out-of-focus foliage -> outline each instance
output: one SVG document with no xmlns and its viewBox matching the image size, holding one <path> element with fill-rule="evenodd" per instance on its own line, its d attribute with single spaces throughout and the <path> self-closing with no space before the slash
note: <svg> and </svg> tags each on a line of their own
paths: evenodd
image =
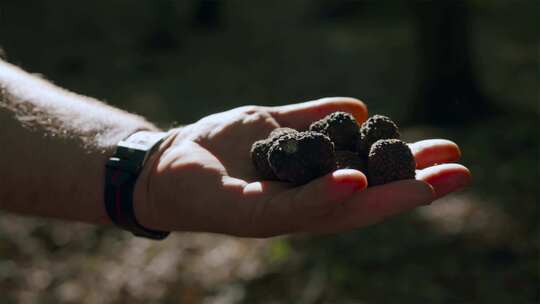
<svg viewBox="0 0 540 304">
<path fill-rule="evenodd" d="M 428 125 L 409 116 L 411 106 L 421 95 L 422 63 L 414 4 L 343 1 L 87 1 L 32 1 L 3 0 L 0 4 L 0 41 L 9 61 L 47 77 L 58 84 L 140 114 L 165 126 L 188 123 L 208 114 L 246 104 L 278 105 L 324 96 L 343 95 L 359 97 L 369 105 L 371 113 L 384 113 L 401 122 L 407 140 L 431 137 L 450 137 L 462 146 L 463 162 L 472 169 L 475 182 L 470 189 L 381 224 L 357 231 L 327 236 L 299 236 L 266 240 L 252 240 L 202 234 L 176 234 L 163 243 L 137 239 L 115 229 L 0 214 L 0 303 L 413 303 L 534 303 L 540 301 L 539 148 L 539 75 L 538 48 L 540 4 L 536 1 L 465 1 L 469 14 L 468 30 L 472 69 L 480 90 L 492 110 L 465 124 Z M 458 99 L 454 106 L 467 108 Z"/>
</svg>

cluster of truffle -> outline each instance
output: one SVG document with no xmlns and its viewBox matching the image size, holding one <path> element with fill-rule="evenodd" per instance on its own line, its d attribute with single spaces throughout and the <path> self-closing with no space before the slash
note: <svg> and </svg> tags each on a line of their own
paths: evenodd
<svg viewBox="0 0 540 304">
<path fill-rule="evenodd" d="M 407 144 L 401 140 L 397 125 L 388 117 L 380 115 L 375 115 L 371 117 L 360 126 L 351 114 L 343 112 L 335 112 L 311 124 L 309 131 L 299 131 L 289 128 L 278 128 L 272 131 L 268 138 L 257 141 L 252 145 L 251 154 L 253 163 L 258 173 L 265 179 L 287 181 L 298 185 L 303 184 L 337 169 L 356 169 L 366 174 L 370 186 L 383 184 L 398 180 L 415 178 L 415 160 Z"/>
</svg>

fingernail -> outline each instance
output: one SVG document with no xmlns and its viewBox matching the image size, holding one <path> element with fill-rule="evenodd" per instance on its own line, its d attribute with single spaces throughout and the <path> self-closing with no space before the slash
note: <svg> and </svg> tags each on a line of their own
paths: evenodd
<svg viewBox="0 0 540 304">
<path fill-rule="evenodd" d="M 470 176 L 466 175 L 462 173 L 455 173 L 453 174 L 443 175 L 435 177 L 429 180 L 429 183 L 433 188 L 435 192 L 435 198 L 439 198 L 446 195 L 450 193 L 461 189 L 465 187 L 469 184 L 470 180 Z"/>
<path fill-rule="evenodd" d="M 366 184 L 361 177 L 359 178 L 353 175 L 349 176 L 345 175 L 337 177 L 334 175 L 332 180 L 328 183 L 328 194 L 330 198 L 328 201 L 335 203 L 340 203 L 347 199 L 359 191 L 366 187 L 365 184 Z"/>
</svg>

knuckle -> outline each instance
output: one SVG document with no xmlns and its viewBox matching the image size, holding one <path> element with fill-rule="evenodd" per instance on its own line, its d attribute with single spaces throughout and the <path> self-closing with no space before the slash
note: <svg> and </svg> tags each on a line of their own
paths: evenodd
<svg viewBox="0 0 540 304">
<path fill-rule="evenodd" d="M 247 106 L 242 112 L 243 122 L 247 124 L 255 123 L 259 123 L 270 124 L 275 127 L 277 124 L 274 119 L 272 115 L 263 107 L 257 106 Z"/>
<path fill-rule="evenodd" d="M 263 112 L 263 107 L 255 105 L 247 105 L 239 108 L 243 114 L 245 114 L 249 115 L 258 113 Z"/>
</svg>

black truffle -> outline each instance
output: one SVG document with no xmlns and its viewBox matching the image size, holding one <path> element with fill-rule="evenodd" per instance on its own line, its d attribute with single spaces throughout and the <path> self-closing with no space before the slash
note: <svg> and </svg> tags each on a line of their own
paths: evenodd
<svg viewBox="0 0 540 304">
<path fill-rule="evenodd" d="M 269 139 L 264 139 L 254 142 L 251 148 L 251 158 L 254 166 L 256 170 L 262 178 L 267 179 L 277 179 L 271 168 L 268 162 L 268 152 L 273 142 Z"/>
<path fill-rule="evenodd" d="M 268 161 L 275 175 L 281 180 L 288 181 L 298 185 L 307 183 L 311 180 L 330 172 L 334 167 L 335 163 L 334 156 L 334 146 L 328 137 L 320 133 L 308 131 L 306 132 L 290 133 L 281 136 L 274 141 L 268 153 Z"/>
<path fill-rule="evenodd" d="M 353 169 L 361 171 L 364 173 L 367 173 L 367 164 L 366 160 L 356 153 L 349 151 L 345 151 L 336 151 L 335 154 L 336 169 Z"/>
<path fill-rule="evenodd" d="M 364 122 L 360 128 L 360 137 L 357 146 L 357 151 L 362 155 L 367 156 L 370 151 L 371 146 L 378 140 L 383 139 L 399 139 L 400 135 L 397 126 L 389 117 L 381 115 L 374 115 Z"/>
<path fill-rule="evenodd" d="M 261 177 L 265 179 L 277 179 L 270 166 L 268 160 L 268 152 L 274 141 L 280 137 L 287 134 L 294 133 L 299 133 L 295 129 L 283 127 L 284 128 L 277 128 L 273 130 L 266 139 L 261 140 L 257 141 L 252 145 L 250 153 L 251 153 L 251 158 L 255 168 Z"/>
<path fill-rule="evenodd" d="M 375 142 L 371 147 L 368 160 L 368 181 L 370 186 L 380 185 L 394 181 L 406 179 L 415 179 L 415 169 L 416 165 L 414 157 L 410 149 L 406 143 L 397 139 L 383 139 Z"/>
<path fill-rule="evenodd" d="M 295 133 L 299 132 L 298 131 L 294 129 L 286 127 L 275 128 L 269 135 L 268 138 L 273 140 L 274 139 L 286 134 Z"/>
<path fill-rule="evenodd" d="M 318 132 L 327 135 L 335 145 L 335 148 L 341 150 L 348 150 L 353 151 L 355 150 L 359 135 L 359 126 L 355 119 L 351 114 L 344 112 L 335 112 L 328 115 L 322 119 L 311 124 L 310 131 Z"/>
</svg>

